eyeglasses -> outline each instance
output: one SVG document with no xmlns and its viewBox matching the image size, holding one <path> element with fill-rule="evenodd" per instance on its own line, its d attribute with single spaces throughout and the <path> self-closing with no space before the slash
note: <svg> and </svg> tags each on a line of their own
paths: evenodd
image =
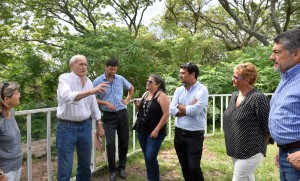
<svg viewBox="0 0 300 181">
<path fill-rule="evenodd" d="M 147 84 L 148 83 L 150 84 L 154 82 L 151 80 L 147 80 Z"/>
<path fill-rule="evenodd" d="M 1 95 L 2 99 L 4 99 L 4 95 L 3 95 L 5 88 L 9 86 L 9 83 L 7 82 L 3 82 L 3 85 L 1 91 Z"/>
<path fill-rule="evenodd" d="M 182 65 L 183 66 L 187 67 L 193 65 L 195 65 L 191 62 L 188 62 Z"/>
<path fill-rule="evenodd" d="M 236 80 L 242 79 L 240 78 L 242 77 L 233 75 L 232 78 Z"/>
</svg>

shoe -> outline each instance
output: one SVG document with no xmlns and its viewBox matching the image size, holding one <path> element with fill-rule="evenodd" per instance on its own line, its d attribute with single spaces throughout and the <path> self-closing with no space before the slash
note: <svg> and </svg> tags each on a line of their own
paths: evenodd
<svg viewBox="0 0 300 181">
<path fill-rule="evenodd" d="M 121 179 L 125 179 L 126 178 L 126 174 L 125 169 L 122 168 L 118 170 L 118 174 Z"/>
<path fill-rule="evenodd" d="M 116 181 L 117 179 L 117 173 L 116 172 L 112 172 L 110 176 L 110 181 Z"/>
</svg>

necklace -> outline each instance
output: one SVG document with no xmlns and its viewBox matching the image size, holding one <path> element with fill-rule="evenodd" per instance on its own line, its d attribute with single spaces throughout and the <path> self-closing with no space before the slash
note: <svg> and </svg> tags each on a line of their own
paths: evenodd
<svg viewBox="0 0 300 181">
<path fill-rule="evenodd" d="M 147 101 L 146 99 L 148 95 L 144 97 L 146 98 L 143 100 L 143 111 L 145 118 L 147 116 L 152 102 L 156 95 L 158 91 L 158 89 L 153 95 L 150 101 Z"/>
<path fill-rule="evenodd" d="M 144 100 L 143 105 L 143 113 L 145 117 L 147 116 L 148 112 L 149 108 L 150 110 L 151 101 L 153 100 L 147 101 L 148 100 Z"/>
</svg>

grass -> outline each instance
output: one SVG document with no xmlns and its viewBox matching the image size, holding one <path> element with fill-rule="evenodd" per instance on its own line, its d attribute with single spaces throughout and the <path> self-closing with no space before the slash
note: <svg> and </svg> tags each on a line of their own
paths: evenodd
<svg viewBox="0 0 300 181">
<path fill-rule="evenodd" d="M 232 177 L 233 167 L 231 160 L 231 158 L 227 156 L 225 148 L 224 137 L 223 133 L 213 136 L 205 138 L 204 143 L 203 157 L 202 158 L 201 165 L 204 175 L 205 181 L 231 181 Z M 181 170 L 174 148 L 173 141 L 165 140 L 161 148 L 158 159 L 159 159 L 161 179 L 163 180 L 178 181 L 183 181 Z M 263 161 L 256 171 L 255 176 L 257 181 L 275 181 L 279 180 L 279 175 L 278 168 L 274 164 L 274 156 L 278 149 L 275 145 L 268 145 L 267 156 Z M 127 180 L 134 181 L 146 181 L 146 169 L 144 161 L 143 154 L 140 152 L 128 158 L 127 169 L 126 167 L 127 175 Z M 108 175 L 107 167 L 105 169 L 94 174 L 103 179 L 103 174 Z"/>
<path fill-rule="evenodd" d="M 206 137 L 204 143 L 204 148 L 203 157 L 201 163 L 202 169 L 204 173 L 205 180 L 210 181 L 222 180 L 223 181 L 231 181 L 232 178 L 233 166 L 231 159 L 226 153 L 224 138 L 224 134 L 220 134 L 210 137 Z M 279 180 L 279 172 L 278 168 L 274 165 L 274 157 L 278 149 L 276 145 L 268 145 L 267 155 L 264 159 L 261 164 L 255 172 L 255 176 L 256 180 L 261 181 L 275 181 Z"/>
</svg>

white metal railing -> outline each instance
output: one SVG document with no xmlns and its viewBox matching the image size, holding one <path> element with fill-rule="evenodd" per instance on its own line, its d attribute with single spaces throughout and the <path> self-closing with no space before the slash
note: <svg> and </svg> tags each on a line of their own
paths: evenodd
<svg viewBox="0 0 300 181">
<path fill-rule="evenodd" d="M 55 107 L 50 108 L 39 109 L 20 111 L 16 111 L 15 115 L 27 115 L 27 171 L 28 181 L 32 181 L 32 146 L 31 139 L 32 141 L 31 122 L 32 120 L 31 115 L 39 113 L 46 113 L 47 117 L 46 119 L 47 123 L 47 167 L 48 181 L 52 181 L 51 152 L 51 114 L 56 113 L 57 108 Z M 220 127 L 219 129 L 221 134 L 223 131 L 223 113 L 228 105 L 231 94 L 213 94 L 209 96 L 209 105 L 208 111 L 212 111 L 212 116 L 211 123 L 208 123 L 208 119 L 206 119 L 206 125 L 205 136 L 213 136 L 216 132 L 216 121 L 220 121 Z M 105 165 L 103 165 L 96 167 L 96 149 L 93 143 L 92 152 L 91 169 L 93 173 L 98 170 Z M 141 150 L 136 148 L 136 135 L 133 129 L 132 136 L 132 151 L 127 155 L 129 156 Z M 172 128 L 173 124 L 171 116 L 168 121 L 167 138 L 168 140 L 172 139 Z M 133 108 L 132 120 L 136 120 L 136 110 L 134 105 Z M 216 109 L 219 109 L 220 113 L 218 113 L 220 119 L 217 120 L 216 117 L 217 114 Z M 211 127 L 212 131 L 208 132 L 208 126 Z M 95 124 L 91 124 L 93 125 L 93 131 L 95 128 Z M 265 95 L 272 95 L 270 92 Z M 116 136 L 116 145 L 118 141 Z M 95 123 L 94 119 L 92 123 Z M 118 158 L 117 154 L 115 158 Z M 218 101 L 219 104 L 215 103 Z M 225 100 L 225 105 L 223 104 Z M 91 137 L 94 139 L 94 136 Z M 115 147 L 118 149 L 118 146 Z M 107 161 L 104 162 L 107 164 Z"/>
</svg>

